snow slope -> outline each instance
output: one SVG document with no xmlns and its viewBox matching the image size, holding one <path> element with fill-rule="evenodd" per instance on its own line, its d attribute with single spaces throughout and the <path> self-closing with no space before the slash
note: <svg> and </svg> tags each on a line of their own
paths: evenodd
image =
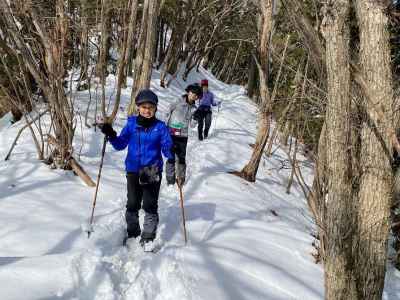
<svg viewBox="0 0 400 300">
<path fill-rule="evenodd" d="M 37 161 L 29 131 L 24 132 L 9 161 L 0 160 L 0 300 L 36 299 L 40 300 L 59 299 L 154 299 L 158 300 L 209 299 L 323 299 L 323 271 L 321 265 L 314 264 L 311 232 L 314 227 L 300 188 L 295 182 L 290 195 L 285 193 L 290 168 L 284 151 L 275 145 L 273 158 L 263 159 L 254 185 L 226 172 L 241 169 L 250 157 L 252 150 L 249 144 L 254 143 L 256 131 L 256 108 L 245 95 L 243 87 L 227 85 L 218 81 L 205 70 L 191 74 L 187 82 L 175 81 L 169 89 L 159 88 L 159 72 L 153 71 L 152 87 L 160 97 L 159 118 L 163 117 L 169 103 L 181 94 L 185 85 L 208 77 L 210 88 L 223 103 L 221 111 L 215 110 L 209 139 L 202 142 L 197 141 L 195 131 L 191 132 L 188 147 L 188 181 L 184 188 L 189 244 L 184 246 L 181 227 L 179 200 L 176 187 L 167 187 L 163 180 L 159 201 L 160 225 L 156 243 L 161 248 L 157 254 L 144 253 L 135 247 L 129 251 L 121 245 L 125 229 L 124 214 L 126 187 L 123 162 L 126 152 L 117 152 L 107 147 L 101 183 L 96 207 L 94 232 L 89 240 L 83 230 L 88 222 L 94 190 L 85 186 L 72 172 L 53 170 Z M 81 149 L 80 162 L 92 178 L 96 178 L 101 152 L 102 134 L 79 124 L 75 148 L 77 153 Z M 0 159 L 4 158 L 12 141 L 23 124 L 9 125 L 7 116 L 0 120 Z M 384 299 L 400 299 L 400 273 L 390 267 Z M 131 87 L 123 91 L 122 106 L 115 127 L 119 132 L 126 120 L 126 113 Z M 312 181 L 312 168 L 303 157 L 303 171 L 308 183 Z M 107 81 L 107 98 L 114 96 L 115 79 L 110 76 Z M 85 104 L 89 100 L 88 91 L 74 94 Z M 99 89 L 92 91 L 91 97 L 100 97 Z M 80 112 L 83 117 L 86 108 L 83 104 Z M 95 110 L 93 99 L 90 111 Z"/>
</svg>

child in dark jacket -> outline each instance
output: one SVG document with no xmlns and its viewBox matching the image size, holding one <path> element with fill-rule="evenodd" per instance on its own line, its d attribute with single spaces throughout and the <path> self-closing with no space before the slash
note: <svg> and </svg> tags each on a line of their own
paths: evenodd
<svg viewBox="0 0 400 300">
<path fill-rule="evenodd" d="M 187 94 L 184 95 L 177 101 L 170 106 L 167 119 L 167 123 L 172 137 L 173 145 L 173 153 L 178 159 L 178 164 L 176 170 L 176 178 L 179 185 L 184 184 L 186 175 L 186 152 L 189 128 L 191 124 L 193 115 L 196 109 L 195 101 L 201 98 L 202 90 L 200 86 L 194 84 L 188 86 L 186 89 Z M 169 170 L 167 178 L 167 184 L 175 184 L 175 163 L 168 163 L 167 161 L 166 169 Z"/>
<path fill-rule="evenodd" d="M 125 164 L 127 175 L 127 195 L 128 199 L 126 207 L 127 237 L 124 240 L 124 244 L 131 238 L 135 238 L 141 235 L 140 243 L 143 247 L 147 243 L 154 240 L 156 233 L 159 218 L 158 213 L 158 201 L 162 175 L 163 163 L 162 154 L 172 163 L 174 160 L 174 156 L 171 151 L 172 145 L 172 141 L 167 127 L 164 122 L 156 119 L 155 114 L 157 109 L 158 99 L 157 95 L 150 90 L 142 90 L 138 94 L 135 100 L 138 111 L 138 115 L 129 117 L 127 123 L 118 137 L 110 124 L 105 123 L 102 127 L 102 131 L 106 136 L 108 140 L 116 150 L 124 150 L 128 145 L 128 152 L 125 160 Z M 145 212 L 143 230 L 140 228 L 138 211 L 142 207 Z"/>
</svg>

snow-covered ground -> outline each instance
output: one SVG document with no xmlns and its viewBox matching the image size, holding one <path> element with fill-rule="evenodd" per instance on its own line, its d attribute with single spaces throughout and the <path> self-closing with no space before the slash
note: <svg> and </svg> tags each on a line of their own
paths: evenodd
<svg viewBox="0 0 400 300">
<path fill-rule="evenodd" d="M 184 188 L 185 205 L 189 243 L 184 245 L 181 227 L 181 215 L 177 189 L 162 183 L 159 203 L 160 223 L 157 240 L 160 250 L 157 254 L 145 253 L 135 248 L 128 250 L 121 246 L 125 228 L 124 213 L 126 186 L 123 163 L 126 152 L 116 152 L 108 145 L 95 213 L 94 230 L 89 240 L 83 229 L 87 226 L 95 189 L 86 186 L 70 172 L 51 169 L 37 160 L 29 130 L 24 132 L 9 161 L 3 161 L 10 145 L 22 124 L 9 125 L 9 115 L 0 119 L 0 300 L 96 299 L 100 300 L 135 299 L 179 300 L 190 299 L 308 299 L 323 299 L 324 291 L 322 266 L 314 264 L 311 232 L 314 227 L 300 188 L 295 182 L 290 195 L 285 192 L 290 171 L 285 152 L 275 144 L 273 158 L 263 158 L 258 174 L 256 183 L 252 184 L 227 173 L 233 170 L 240 170 L 248 160 L 252 151 L 249 143 L 254 143 L 256 131 L 256 108 L 245 95 L 243 87 L 227 85 L 216 80 L 211 74 L 202 70 L 190 75 L 187 83 L 175 80 L 169 90 L 159 87 L 159 73 L 154 70 L 152 88 L 160 96 L 159 118 L 163 117 L 169 103 L 181 95 L 186 84 L 208 77 L 211 89 L 223 103 L 220 111 L 215 110 L 209 139 L 199 143 L 195 131 L 191 132 L 188 147 L 188 181 Z M 80 162 L 92 178 L 97 176 L 103 135 L 78 123 L 75 148 L 77 153 L 82 146 Z M 391 267 L 388 272 L 384 300 L 400 299 L 400 274 Z M 115 124 L 117 132 L 124 126 L 131 87 L 123 91 L 121 110 Z M 312 179 L 312 167 L 303 156 L 303 172 L 309 184 Z M 115 94 L 113 77 L 108 77 L 107 98 Z M 88 103 L 88 92 L 76 94 L 81 103 Z M 80 112 L 84 116 L 85 104 Z"/>
</svg>

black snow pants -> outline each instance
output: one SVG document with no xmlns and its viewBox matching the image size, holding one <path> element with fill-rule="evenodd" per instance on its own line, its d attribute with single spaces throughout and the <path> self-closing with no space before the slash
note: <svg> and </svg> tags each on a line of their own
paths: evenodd
<svg viewBox="0 0 400 300">
<path fill-rule="evenodd" d="M 145 213 L 142 236 L 151 239 L 155 238 L 159 219 L 158 212 L 158 200 L 161 182 L 161 180 L 155 183 L 143 185 L 139 184 L 139 177 L 138 173 L 127 172 L 127 195 L 128 199 L 126 207 L 126 217 L 128 237 L 136 237 L 141 234 L 141 230 L 139 222 L 139 211 L 142 207 Z M 159 177 L 161 178 L 161 173 Z"/>
<path fill-rule="evenodd" d="M 180 164 L 184 164 L 186 163 L 185 158 L 186 160 L 186 151 L 187 147 L 188 137 L 172 136 L 173 145 L 172 152 L 172 153 L 176 155 L 178 159 L 178 163 Z"/>
<path fill-rule="evenodd" d="M 204 110 L 200 111 L 198 121 L 198 136 L 199 140 L 203 140 L 203 138 L 207 138 L 211 124 L 212 118 L 212 113 L 211 109 L 207 109 L 209 110 Z M 203 126 L 204 128 L 204 135 L 203 132 Z"/>
</svg>

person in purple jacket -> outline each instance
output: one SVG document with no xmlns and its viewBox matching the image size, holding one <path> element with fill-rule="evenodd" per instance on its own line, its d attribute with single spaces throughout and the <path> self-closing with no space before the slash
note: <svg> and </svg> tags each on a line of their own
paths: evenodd
<svg viewBox="0 0 400 300">
<path fill-rule="evenodd" d="M 140 91 L 135 99 L 135 103 L 138 109 L 138 115 L 129 117 L 125 126 L 118 136 L 110 124 L 106 123 L 101 126 L 101 129 L 115 150 L 123 150 L 128 146 L 128 151 L 125 161 L 125 165 L 127 181 L 127 199 L 126 211 L 127 233 L 123 243 L 126 244 L 129 239 L 135 240 L 140 236 L 140 243 L 146 250 L 146 244 L 151 242 L 155 239 L 159 219 L 158 212 L 158 200 L 162 175 L 163 163 L 162 153 L 167 159 L 170 164 L 175 163 L 175 157 L 172 152 L 172 140 L 166 124 L 155 117 L 158 102 L 158 98 L 156 94 L 150 90 L 146 89 Z M 142 230 L 139 224 L 139 216 L 138 212 L 142 207 L 145 212 L 144 221 Z M 174 170 L 166 169 L 167 176 L 175 176 Z"/>
<path fill-rule="evenodd" d="M 211 106 L 216 106 L 217 104 L 214 98 L 214 94 L 208 90 L 208 80 L 204 78 L 201 82 L 201 86 L 203 90 L 203 95 L 200 101 L 199 106 L 197 110 L 194 115 L 194 117 L 198 122 L 198 138 L 201 142 L 205 138 L 207 138 L 211 124 L 212 118 L 212 113 Z M 204 127 L 204 132 L 202 131 Z"/>
</svg>

